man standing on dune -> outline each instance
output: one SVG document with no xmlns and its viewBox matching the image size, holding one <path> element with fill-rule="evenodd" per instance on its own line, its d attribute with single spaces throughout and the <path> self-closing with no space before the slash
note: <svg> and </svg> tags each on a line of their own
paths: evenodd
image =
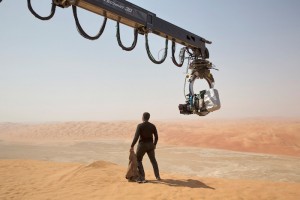
<svg viewBox="0 0 300 200">
<path fill-rule="evenodd" d="M 134 150 L 133 149 L 139 138 L 139 141 L 137 149 L 137 154 L 138 168 L 140 175 L 140 177 L 138 181 L 140 183 L 144 183 L 146 182 L 145 178 L 145 174 L 142 162 L 143 156 L 147 153 L 153 167 L 154 173 L 156 177 L 157 180 L 161 180 L 159 173 L 159 170 L 157 162 L 155 156 L 155 151 L 158 139 L 157 129 L 156 128 L 153 124 L 149 122 L 150 116 L 149 112 L 145 112 L 142 117 L 143 123 L 139 124 L 137 127 L 135 135 L 130 150 Z M 153 134 L 154 136 L 154 141 L 153 138 Z"/>
</svg>

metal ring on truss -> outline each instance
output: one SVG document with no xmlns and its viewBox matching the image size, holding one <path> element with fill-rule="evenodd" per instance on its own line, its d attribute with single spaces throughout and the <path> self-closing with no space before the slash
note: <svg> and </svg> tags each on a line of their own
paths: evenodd
<svg viewBox="0 0 300 200">
<path fill-rule="evenodd" d="M 37 18 L 41 20 L 47 20 L 51 19 L 54 15 L 55 14 L 56 6 L 53 2 L 52 0 L 52 5 L 50 15 L 46 17 L 43 17 L 37 14 L 32 7 L 31 2 L 31 0 L 27 0 L 27 3 L 29 11 Z"/>
<path fill-rule="evenodd" d="M 198 105 L 196 105 L 195 97 L 196 99 L 194 92 L 194 88 L 193 88 L 195 81 L 198 77 L 194 75 L 190 78 L 189 89 L 189 100 L 192 101 L 190 104 L 195 106 L 198 106 L 199 108 L 199 103 L 198 101 Z M 198 115 L 201 116 L 205 116 L 210 113 L 210 112 L 205 109 L 203 111 L 200 107 L 199 110 L 198 109 L 193 113 Z M 211 79 L 204 77 L 204 78 L 207 82 L 210 88 L 213 88 L 214 87 L 214 83 L 213 79 Z"/>
<path fill-rule="evenodd" d="M 107 20 L 107 17 L 105 17 L 102 25 L 98 33 L 96 34 L 98 35 L 92 36 L 88 35 L 83 29 L 80 24 L 78 18 L 77 11 L 77 7 L 74 5 L 72 5 L 72 8 L 75 21 L 77 29 L 81 36 L 82 36 L 87 39 L 91 40 L 95 40 L 99 38 L 102 34 L 105 28 Z"/>
<path fill-rule="evenodd" d="M 194 95 L 194 85 L 195 81 L 198 77 L 196 75 L 192 75 L 192 76 L 189 81 L 189 93 L 192 95 Z M 210 88 L 214 88 L 214 84 L 215 84 L 214 80 L 212 76 L 212 74 L 210 74 L 211 78 L 205 77 L 204 78 L 207 82 Z"/>
<path fill-rule="evenodd" d="M 120 33 L 120 25 L 118 20 L 117 25 L 117 30 L 116 35 L 118 43 L 121 48 L 126 51 L 130 51 L 134 49 L 137 43 L 138 37 L 138 31 L 136 27 L 134 30 L 134 40 L 131 46 L 129 47 L 125 47 L 123 44 L 121 40 Z"/>
</svg>

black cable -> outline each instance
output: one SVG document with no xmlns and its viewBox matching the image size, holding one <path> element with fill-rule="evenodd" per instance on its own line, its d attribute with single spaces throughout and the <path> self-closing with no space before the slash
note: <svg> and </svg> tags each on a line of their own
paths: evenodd
<svg viewBox="0 0 300 200">
<path fill-rule="evenodd" d="M 182 67 L 184 63 L 185 55 L 185 49 L 184 51 L 179 64 L 178 61 L 177 63 L 175 56 L 176 44 L 174 40 L 172 42 L 172 60 L 174 64 L 178 67 Z"/>
<path fill-rule="evenodd" d="M 48 20 L 52 18 L 54 16 L 56 8 L 56 5 L 52 2 L 51 12 L 49 16 L 45 17 L 43 17 L 37 14 L 32 7 L 31 2 L 31 0 L 27 0 L 28 8 L 31 13 L 37 18 L 41 20 Z"/>
<path fill-rule="evenodd" d="M 189 48 L 186 48 L 187 51 L 190 57 L 193 57 L 193 52 L 192 54 L 189 50 Z"/>
<path fill-rule="evenodd" d="M 118 21 L 117 24 L 117 30 L 116 35 L 118 43 L 121 48 L 126 51 L 130 51 L 134 49 L 137 43 L 138 37 L 138 31 L 135 27 L 134 32 L 134 40 L 131 46 L 129 47 L 125 47 L 122 43 L 120 35 L 120 26 Z"/>
<path fill-rule="evenodd" d="M 207 48 L 205 48 L 205 54 L 204 59 L 209 59 L 209 52 Z"/>
<path fill-rule="evenodd" d="M 77 11 L 77 7 L 74 5 L 72 5 L 73 14 L 75 21 L 77 29 L 80 35 L 87 39 L 91 40 L 95 40 L 99 38 L 102 34 L 105 28 L 107 20 L 107 17 L 105 17 L 103 22 L 102 26 L 97 34 L 98 35 L 93 36 L 89 36 L 83 29 L 80 24 L 79 19 L 78 21 Z"/>
<path fill-rule="evenodd" d="M 155 59 L 151 53 L 150 50 L 148 40 L 148 33 L 145 33 L 145 37 L 146 49 L 148 56 L 151 61 L 156 64 L 162 64 L 165 60 L 167 56 L 168 48 L 168 38 L 166 38 L 165 45 L 165 51 L 164 55 L 162 59 L 158 61 L 156 60 Z"/>
</svg>

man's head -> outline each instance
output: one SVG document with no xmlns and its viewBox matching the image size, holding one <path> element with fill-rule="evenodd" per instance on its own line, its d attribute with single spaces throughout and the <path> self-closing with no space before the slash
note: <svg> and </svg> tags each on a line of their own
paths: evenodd
<svg viewBox="0 0 300 200">
<path fill-rule="evenodd" d="M 150 113 L 146 112 L 144 113 L 143 114 L 142 120 L 144 121 L 148 121 L 150 118 Z"/>
</svg>

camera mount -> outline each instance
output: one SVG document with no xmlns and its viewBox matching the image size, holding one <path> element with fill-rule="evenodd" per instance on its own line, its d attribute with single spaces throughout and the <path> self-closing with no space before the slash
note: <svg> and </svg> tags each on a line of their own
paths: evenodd
<svg viewBox="0 0 300 200">
<path fill-rule="evenodd" d="M 188 78 L 189 86 L 189 93 L 185 96 L 186 100 L 186 104 L 180 104 L 179 107 L 180 113 L 187 115 L 192 114 L 196 114 L 200 116 L 204 116 L 208 114 L 213 111 L 220 109 L 220 104 L 218 92 L 214 87 L 215 82 L 213 76 L 210 71 L 210 69 L 215 69 L 212 63 L 207 60 L 200 59 L 194 57 L 192 62 L 188 65 L 188 69 L 191 72 L 186 76 L 185 81 L 185 86 Z M 202 79 L 206 80 L 209 86 L 209 90 L 202 90 L 197 95 L 194 91 L 194 84 L 197 79 Z"/>
</svg>

